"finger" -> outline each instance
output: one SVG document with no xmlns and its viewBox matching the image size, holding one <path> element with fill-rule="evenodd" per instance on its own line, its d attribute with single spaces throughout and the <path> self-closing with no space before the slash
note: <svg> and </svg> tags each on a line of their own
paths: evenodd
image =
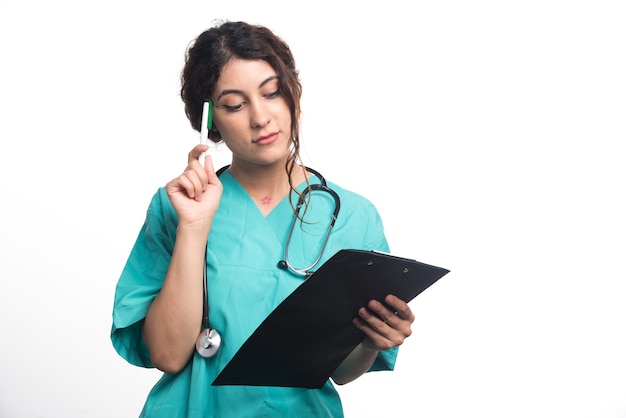
<svg viewBox="0 0 626 418">
<path fill-rule="evenodd" d="M 181 188 L 183 188 L 189 197 L 194 199 L 200 201 L 202 196 L 203 190 L 203 185 L 199 177 L 197 172 L 193 170 L 187 170 L 183 175 L 179 176 L 178 180 Z"/>
<path fill-rule="evenodd" d="M 171 192 L 183 193 L 190 198 L 194 198 L 195 190 L 191 181 L 183 174 L 170 181 L 166 186 L 168 193 Z"/>
<path fill-rule="evenodd" d="M 202 153 L 206 152 L 209 148 L 208 145 L 202 144 L 197 144 L 188 154 L 188 164 L 190 164 L 190 166 L 193 161 L 198 161 L 198 159 Z"/>
<path fill-rule="evenodd" d="M 389 326 L 381 314 L 380 314 L 374 310 L 370 310 L 369 305 L 368 308 L 363 308 L 359 309 L 358 314 L 360 316 L 356 319 L 361 319 L 366 325 L 378 334 L 388 336 L 391 331 Z"/>
<path fill-rule="evenodd" d="M 368 303 L 368 308 L 384 323 L 384 327 L 373 321 L 368 321 L 368 324 L 372 325 L 374 329 L 397 344 L 401 344 L 404 339 L 412 334 L 411 325 L 414 320 L 413 313 L 405 302 L 391 295 L 385 298 L 386 305 L 378 301 L 373 300 Z M 394 310 L 399 308 L 402 313 Z"/>
<path fill-rule="evenodd" d="M 408 321 L 413 322 L 415 318 L 414 315 L 409 306 L 406 302 L 399 298 L 394 295 L 387 295 L 385 298 L 385 303 L 394 311 L 397 316 L 403 319 L 410 320 Z"/>
<path fill-rule="evenodd" d="M 386 317 L 387 323 L 400 333 L 405 338 L 413 334 L 411 327 L 415 319 L 414 315 L 407 303 L 393 295 L 389 295 L 385 297 L 385 302 L 390 309 L 393 315 L 393 318 Z"/>
<path fill-rule="evenodd" d="M 354 318 L 353 323 L 379 346 L 389 348 L 402 344 L 405 338 L 409 337 L 412 333 L 409 321 L 398 318 L 396 315 L 392 314 L 387 321 L 381 318 L 382 315 L 378 313 L 374 314 L 366 308 L 360 308 L 358 317 Z"/>
<path fill-rule="evenodd" d="M 393 322 L 399 318 L 396 315 L 395 308 L 390 308 L 386 306 L 382 303 L 376 300 L 371 300 L 368 304 L 368 308 L 376 314 L 383 322 L 388 323 L 395 323 Z"/>
<path fill-rule="evenodd" d="M 390 338 L 380 333 L 380 330 L 372 327 L 368 322 L 366 322 L 360 317 L 353 318 L 353 323 L 360 331 L 364 333 L 365 337 L 363 340 L 364 345 L 369 348 L 375 350 L 385 350 L 393 347 L 397 344 Z M 386 326 L 381 320 L 380 329 Z"/>
<path fill-rule="evenodd" d="M 190 170 L 186 173 L 188 173 L 188 177 L 191 181 L 193 185 L 194 189 L 194 199 L 197 201 L 201 201 L 203 193 L 206 190 L 204 186 L 206 184 L 206 180 L 203 181 L 201 177 L 205 177 L 207 175 L 202 171 Z"/>
<path fill-rule="evenodd" d="M 222 185 L 215 171 L 211 156 L 208 154 L 206 154 L 204 162 L 204 174 L 206 174 L 206 179 L 207 183 L 211 184 Z"/>
</svg>

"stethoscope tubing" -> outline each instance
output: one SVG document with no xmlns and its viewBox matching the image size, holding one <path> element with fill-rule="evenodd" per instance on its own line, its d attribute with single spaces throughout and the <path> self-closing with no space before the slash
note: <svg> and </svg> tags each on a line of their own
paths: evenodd
<svg viewBox="0 0 626 418">
<path fill-rule="evenodd" d="M 328 186 L 324 177 L 317 171 L 308 167 L 304 167 L 310 172 L 318 178 L 320 182 L 319 184 L 310 184 L 300 195 L 297 203 L 285 246 L 284 255 L 284 260 L 279 261 L 278 268 L 287 269 L 299 275 L 307 277 L 312 274 L 312 269 L 320 262 L 339 213 L 340 207 L 340 199 L 338 194 Z M 298 268 L 292 265 L 289 261 L 289 247 L 297 220 L 300 219 L 300 211 L 312 191 L 322 191 L 330 194 L 334 200 L 335 206 L 327 231 L 318 256 L 312 264 L 304 268 Z M 203 297 L 204 295 L 202 330 L 196 342 L 196 350 L 201 357 L 208 358 L 213 357 L 217 352 L 221 345 L 221 336 L 217 330 L 211 328 L 209 321 L 209 310 L 207 282 L 207 249 L 205 249 L 203 268 Z M 230 167 L 228 165 L 223 167 L 216 172 L 218 176 Z"/>
<path fill-rule="evenodd" d="M 303 191 L 299 198 L 295 211 L 294 217 L 290 226 L 284 252 L 284 259 L 279 262 L 279 267 L 285 266 L 294 272 L 300 275 L 308 276 L 312 273 L 312 269 L 318 264 L 322 257 L 330 236 L 331 231 L 334 226 L 337 219 L 340 208 L 340 199 L 337 193 L 326 185 L 325 181 L 321 175 L 318 175 L 322 182 L 321 184 L 313 184 Z M 297 219 L 300 219 L 300 209 L 304 204 L 308 195 L 313 191 L 322 191 L 330 194 L 333 198 L 335 203 L 335 207 L 318 256 L 312 264 L 303 268 L 298 268 L 292 265 L 289 261 L 289 247 Z"/>
</svg>

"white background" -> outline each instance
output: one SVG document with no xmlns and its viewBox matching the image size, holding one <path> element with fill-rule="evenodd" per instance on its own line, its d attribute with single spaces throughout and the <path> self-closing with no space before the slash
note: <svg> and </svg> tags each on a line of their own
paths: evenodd
<svg viewBox="0 0 626 418">
<path fill-rule="evenodd" d="M 267 25 L 292 45 L 304 87 L 303 139 L 308 160 L 331 180 L 367 196 L 379 207 L 393 252 L 453 270 L 411 303 L 417 319 L 392 373 L 374 373 L 340 389 L 347 417 L 626 417 L 626 350 L 625 217 L 626 15 L 621 1 L 386 1 L 382 2 L 206 1 L 0 1 L 0 176 L 1 206 L 0 316 L 1 320 L 0 416 L 11 418 L 52 417 L 136 417 L 159 372 L 130 366 L 114 352 L 109 337 L 115 284 L 140 227 L 152 193 L 185 167 L 186 154 L 199 138 L 186 121 L 179 95 L 179 76 L 187 43 L 219 17 Z M 216 159 L 227 158 L 227 152 L 218 150 Z"/>
</svg>

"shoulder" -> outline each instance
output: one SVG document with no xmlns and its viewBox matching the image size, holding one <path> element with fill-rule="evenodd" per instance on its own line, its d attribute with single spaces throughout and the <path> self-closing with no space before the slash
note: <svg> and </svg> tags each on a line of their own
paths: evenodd
<svg viewBox="0 0 626 418">
<path fill-rule="evenodd" d="M 360 194 L 342 187 L 336 183 L 327 180 L 327 185 L 338 194 L 340 201 L 340 209 L 336 224 L 337 230 L 349 235 L 350 245 L 353 248 L 357 248 L 370 250 L 389 251 L 389 249 L 384 232 L 384 225 L 378 210 L 370 199 Z"/>
<path fill-rule="evenodd" d="M 340 186 L 336 183 L 327 180 L 327 185 L 338 194 L 340 201 L 340 208 L 341 216 L 345 221 L 349 221 L 353 224 L 368 225 L 378 228 L 382 228 L 382 220 L 377 208 L 370 199 L 358 193 Z"/>
<path fill-rule="evenodd" d="M 150 202 L 146 213 L 145 226 L 147 232 L 161 234 L 159 233 L 164 233 L 172 239 L 175 237 L 175 233 L 178 223 L 178 216 L 168 197 L 164 187 L 159 187 L 153 195 Z"/>
<path fill-rule="evenodd" d="M 327 185 L 338 194 L 341 200 L 341 207 L 346 209 L 348 211 L 359 211 L 361 212 L 365 210 L 377 213 L 377 209 L 370 199 L 360 194 L 348 189 L 342 187 L 338 184 L 327 180 Z"/>
<path fill-rule="evenodd" d="M 150 202 L 148 209 L 148 215 L 160 217 L 169 217 L 173 215 L 176 216 L 176 213 L 170 201 L 166 191 L 165 192 L 165 187 L 159 187 L 153 195 Z"/>
</svg>

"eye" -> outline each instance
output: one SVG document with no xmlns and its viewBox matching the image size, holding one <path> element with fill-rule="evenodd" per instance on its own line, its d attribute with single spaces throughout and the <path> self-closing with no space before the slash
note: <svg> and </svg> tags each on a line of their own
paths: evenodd
<svg viewBox="0 0 626 418">
<path fill-rule="evenodd" d="M 281 93 L 280 89 L 277 89 L 277 90 L 270 93 L 264 95 L 264 97 L 269 99 L 277 97 L 281 95 Z"/>
<path fill-rule="evenodd" d="M 244 102 L 234 105 L 227 105 L 223 104 L 219 106 L 223 108 L 228 112 L 236 112 L 242 109 L 244 105 Z"/>
</svg>

